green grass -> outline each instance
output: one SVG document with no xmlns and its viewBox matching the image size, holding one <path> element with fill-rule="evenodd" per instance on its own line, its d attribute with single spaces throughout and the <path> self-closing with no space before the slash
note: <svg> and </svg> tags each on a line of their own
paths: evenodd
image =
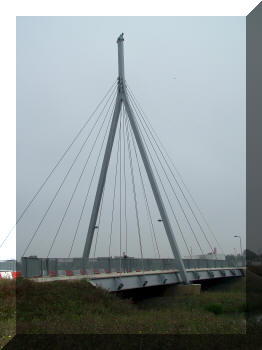
<svg viewBox="0 0 262 350">
<path fill-rule="evenodd" d="M 0 281 L 0 349 L 15 333 L 15 315 L 16 319 L 17 332 L 25 334 L 72 334 L 76 333 L 129 334 L 239 334 L 245 333 L 244 311 L 246 307 L 245 298 L 244 279 L 239 279 L 230 284 L 211 288 L 197 296 L 157 297 L 145 299 L 138 302 L 126 299 L 122 299 L 99 288 L 94 288 L 85 280 L 71 282 L 65 281 L 57 281 L 45 283 L 37 283 L 21 279 L 16 281 Z M 15 299 L 17 304 L 15 309 Z"/>
<path fill-rule="evenodd" d="M 261 299 L 262 291 L 262 271 L 261 267 L 257 267 L 257 266 L 253 267 L 249 266 L 251 267 L 248 267 L 247 282 L 247 288 L 248 296 L 247 300 L 248 304 L 248 311 L 252 313 L 254 312 L 261 313 L 262 313 L 262 297 Z"/>
<path fill-rule="evenodd" d="M 15 335 L 16 331 L 16 307 L 15 288 L 16 286 L 15 281 L 5 280 L 0 280 L 0 349 Z"/>
<path fill-rule="evenodd" d="M 261 299 L 262 291 L 262 266 L 248 266 L 247 281 L 247 320 L 248 320 L 247 324 L 248 332 L 262 334 L 262 322 L 257 322 L 255 318 L 259 315 L 262 316 L 262 297 Z"/>
<path fill-rule="evenodd" d="M 254 265 L 256 266 L 250 265 L 248 266 L 248 270 L 256 274 L 257 274 L 257 275 L 262 277 L 262 264 L 260 265 Z"/>
</svg>

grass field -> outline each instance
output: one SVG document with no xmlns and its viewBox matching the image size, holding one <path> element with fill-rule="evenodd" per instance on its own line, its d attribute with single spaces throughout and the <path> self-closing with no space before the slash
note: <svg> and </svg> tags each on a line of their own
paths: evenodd
<svg viewBox="0 0 262 350">
<path fill-rule="evenodd" d="M 230 283 L 210 288 L 206 291 L 202 291 L 200 296 L 158 297 L 144 299 L 136 302 L 129 299 L 121 299 L 117 296 L 91 286 L 84 280 L 71 282 L 65 281 L 57 281 L 46 283 L 37 283 L 21 279 L 16 282 L 0 280 L 0 320 L 0 349 L 15 333 L 15 326 L 17 326 L 17 333 L 30 334 L 72 334 L 77 333 L 130 334 L 245 334 L 245 313 L 246 309 L 245 294 L 245 280 L 241 278 Z"/>
<path fill-rule="evenodd" d="M 16 331 L 16 309 L 15 286 L 15 281 L 5 280 L 1 279 L 0 282 L 0 349 L 15 335 Z"/>
<path fill-rule="evenodd" d="M 262 334 L 262 266 L 254 266 L 250 265 L 252 266 L 248 266 L 247 283 L 247 303 L 248 307 L 247 318 L 248 322 L 247 323 L 247 332 L 254 334 Z M 258 316 L 261 319 L 258 323 Z"/>
</svg>

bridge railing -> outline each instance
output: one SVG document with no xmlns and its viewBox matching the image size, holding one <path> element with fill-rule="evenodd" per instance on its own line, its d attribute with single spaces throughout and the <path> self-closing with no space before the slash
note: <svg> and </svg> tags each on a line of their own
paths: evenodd
<svg viewBox="0 0 262 350">
<path fill-rule="evenodd" d="M 16 271 L 16 260 L 0 260 L 0 271 Z"/>
<path fill-rule="evenodd" d="M 27 277 L 61 276 L 65 275 L 69 276 L 74 275 L 105 274 L 110 273 L 122 273 L 131 272 L 154 271 L 160 270 L 161 271 L 178 269 L 178 262 L 174 259 L 153 259 L 149 258 L 143 259 L 128 257 L 129 258 L 109 257 L 111 258 L 105 257 L 85 259 L 79 258 L 49 258 L 25 257 L 27 258 L 22 258 L 21 263 L 13 261 L 0 265 L 0 270 L 2 266 L 7 271 L 22 271 L 22 276 Z M 233 267 L 237 266 L 226 260 L 196 259 L 183 259 L 186 270 L 187 269 L 229 267 Z"/>
</svg>

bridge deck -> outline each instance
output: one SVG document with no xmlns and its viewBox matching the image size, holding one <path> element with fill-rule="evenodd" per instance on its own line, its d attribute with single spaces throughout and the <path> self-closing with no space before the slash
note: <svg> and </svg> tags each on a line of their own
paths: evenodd
<svg viewBox="0 0 262 350">
<path fill-rule="evenodd" d="M 104 258 L 90 259 L 86 260 L 81 258 L 64 259 L 60 258 L 49 258 L 51 259 L 30 257 L 28 258 L 23 258 L 21 263 L 14 264 L 13 268 L 17 268 L 17 272 L 9 271 L 0 272 L 0 278 L 13 278 L 21 276 L 31 279 L 37 282 L 46 282 L 64 280 L 73 281 L 75 280 L 86 279 L 93 285 L 111 291 L 116 291 L 172 284 L 184 283 L 183 281 L 175 259 L 149 259 L 128 258 L 122 261 L 118 258 Z M 200 282 L 205 280 L 226 278 L 239 277 L 244 275 L 244 268 L 240 266 L 236 266 L 224 260 L 192 259 L 183 259 L 186 269 L 187 278 L 190 283 Z"/>
<path fill-rule="evenodd" d="M 109 291 L 116 291 L 148 287 L 152 286 L 182 283 L 182 280 L 178 269 L 168 270 L 142 271 L 138 272 L 106 273 L 83 275 L 65 276 L 60 276 L 48 277 L 50 276 L 31 278 L 37 282 L 48 282 L 58 280 L 65 280 L 72 281 L 82 279 L 88 279 L 91 284 L 97 287 L 100 287 Z M 205 268 L 187 269 L 188 278 L 193 283 L 197 281 L 210 279 L 240 277 L 244 275 L 244 267 L 222 267 L 218 268 Z"/>
</svg>

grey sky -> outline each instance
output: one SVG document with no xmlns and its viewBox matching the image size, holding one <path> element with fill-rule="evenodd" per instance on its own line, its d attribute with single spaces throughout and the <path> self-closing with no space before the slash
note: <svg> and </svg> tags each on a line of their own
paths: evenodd
<svg viewBox="0 0 262 350">
<path fill-rule="evenodd" d="M 185 182 L 204 213 L 225 252 L 230 253 L 236 248 L 239 252 L 239 241 L 232 236 L 240 233 L 244 243 L 245 231 L 245 17 L 17 17 L 17 213 L 19 214 L 76 133 L 117 77 L 117 50 L 116 39 L 121 32 L 125 32 L 125 57 L 126 79 L 183 177 Z M 17 255 L 21 255 L 61 179 L 67 168 L 61 166 L 60 178 L 56 175 L 17 228 Z M 28 253 L 45 257 L 64 209 L 77 174 L 81 168 L 81 163 L 75 170 L 75 174 L 43 224 Z M 72 206 L 71 215 L 61 231 L 51 256 L 66 256 L 72 240 L 76 217 L 79 213 L 86 186 L 84 181 Z M 108 227 L 111 216 L 114 157 L 108 180 L 108 198 L 105 202 L 97 249 L 97 255 L 107 255 Z M 139 255 L 134 210 L 130 206 L 128 249 L 131 255 Z M 172 256 L 161 225 L 155 221 L 159 218 L 152 195 L 150 199 L 162 256 Z M 141 210 L 141 223 L 144 236 L 145 256 L 154 256 L 150 235 L 146 228 L 147 222 L 145 215 Z M 74 256 L 81 256 L 88 223 L 88 214 L 84 219 L 73 252 Z M 119 229 L 115 227 L 112 248 L 112 255 L 119 253 Z M 187 254 L 176 227 L 173 227 L 183 254 Z M 198 249 L 193 242 L 188 244 L 196 254 Z M 185 235 L 189 242 L 192 238 L 185 226 Z M 208 248 L 198 231 L 199 238 L 207 252 Z M 95 158 L 88 169 L 90 175 Z M 142 202 L 141 192 L 137 195 Z"/>
</svg>

